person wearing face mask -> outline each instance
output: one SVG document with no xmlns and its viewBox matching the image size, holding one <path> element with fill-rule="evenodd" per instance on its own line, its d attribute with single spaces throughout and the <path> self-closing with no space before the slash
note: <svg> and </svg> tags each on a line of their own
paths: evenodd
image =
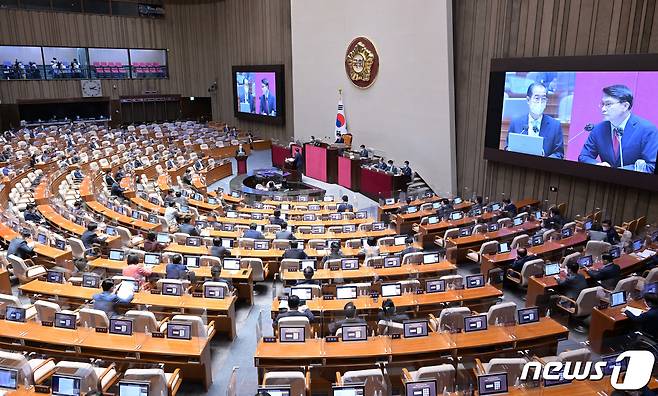
<svg viewBox="0 0 658 396">
<path fill-rule="evenodd" d="M 620 236 L 612 225 L 612 221 L 607 219 L 602 222 L 602 231 L 606 233 L 607 235 L 604 241 L 614 245 L 614 244 L 618 244 L 620 241 Z"/>
<path fill-rule="evenodd" d="M 655 166 L 658 149 L 658 130 L 651 122 L 632 113 L 633 99 L 633 94 L 626 85 L 614 85 L 603 88 L 602 97 L 599 107 L 604 120 L 594 126 L 581 150 L 577 161 L 606 167 L 619 168 L 647 173 L 654 173 Z"/>
<path fill-rule="evenodd" d="M 560 159 L 564 158 L 563 132 L 559 121 L 544 113 L 547 102 L 547 88 L 541 83 L 535 82 L 528 87 L 527 94 L 527 100 L 529 112 L 511 120 L 508 132 L 508 135 L 512 133 L 542 137 L 543 139 L 543 156 Z"/>
</svg>

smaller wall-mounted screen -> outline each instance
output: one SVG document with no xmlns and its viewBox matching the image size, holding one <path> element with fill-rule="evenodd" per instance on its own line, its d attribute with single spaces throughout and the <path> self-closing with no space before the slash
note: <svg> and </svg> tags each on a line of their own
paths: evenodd
<svg viewBox="0 0 658 396">
<path fill-rule="evenodd" d="M 236 117 L 283 124 L 285 117 L 284 102 L 285 104 L 283 65 L 277 65 L 267 66 L 260 65 L 256 66 L 233 66 L 233 93 Z"/>
<path fill-rule="evenodd" d="M 123 79 L 130 78 L 130 69 L 128 49 L 94 48 L 89 48 L 89 62 L 91 65 L 91 78 Z"/>
<path fill-rule="evenodd" d="M 158 49 L 129 49 L 131 66 L 132 78 L 168 78 L 167 59 L 167 51 Z"/>
<path fill-rule="evenodd" d="M 45 71 L 45 77 L 48 79 L 70 79 L 89 78 L 89 63 L 87 57 L 87 52 L 86 48 L 56 47 L 43 47 L 44 60 L 46 64 Z"/>
<path fill-rule="evenodd" d="M 0 46 L 0 62 L 2 73 L 2 79 L 7 80 L 36 80 L 44 78 L 44 67 L 41 47 L 25 46 Z"/>
</svg>

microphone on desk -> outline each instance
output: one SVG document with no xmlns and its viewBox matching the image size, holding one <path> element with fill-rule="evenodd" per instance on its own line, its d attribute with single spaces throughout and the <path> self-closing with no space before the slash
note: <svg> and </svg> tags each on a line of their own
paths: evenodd
<svg viewBox="0 0 658 396">
<path fill-rule="evenodd" d="M 587 123 L 584 127 L 582 131 L 577 134 L 573 137 L 568 140 L 568 143 L 570 143 L 581 135 L 586 132 L 588 133 L 592 131 L 594 127 L 594 124 L 590 123 Z"/>
</svg>

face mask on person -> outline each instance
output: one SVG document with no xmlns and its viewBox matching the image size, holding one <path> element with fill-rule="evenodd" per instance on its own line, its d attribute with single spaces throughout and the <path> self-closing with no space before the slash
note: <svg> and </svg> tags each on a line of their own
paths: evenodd
<svg viewBox="0 0 658 396">
<path fill-rule="evenodd" d="M 530 112 L 536 115 L 543 114 L 544 111 L 546 107 L 546 103 L 542 102 L 540 103 L 530 102 L 529 106 Z"/>
<path fill-rule="evenodd" d="M 603 226 L 602 229 L 602 230 L 606 232 L 611 228 L 609 227 Z"/>
</svg>

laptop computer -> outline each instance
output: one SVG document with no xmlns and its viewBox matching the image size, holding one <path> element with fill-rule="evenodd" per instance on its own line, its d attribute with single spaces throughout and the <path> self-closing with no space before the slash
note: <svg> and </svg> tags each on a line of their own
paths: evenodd
<svg viewBox="0 0 658 396">
<path fill-rule="evenodd" d="M 515 152 L 522 153 L 539 156 L 543 156 L 543 142 L 544 138 L 540 136 L 534 136 L 521 134 L 511 133 L 508 136 L 508 145 L 507 150 Z"/>
</svg>

